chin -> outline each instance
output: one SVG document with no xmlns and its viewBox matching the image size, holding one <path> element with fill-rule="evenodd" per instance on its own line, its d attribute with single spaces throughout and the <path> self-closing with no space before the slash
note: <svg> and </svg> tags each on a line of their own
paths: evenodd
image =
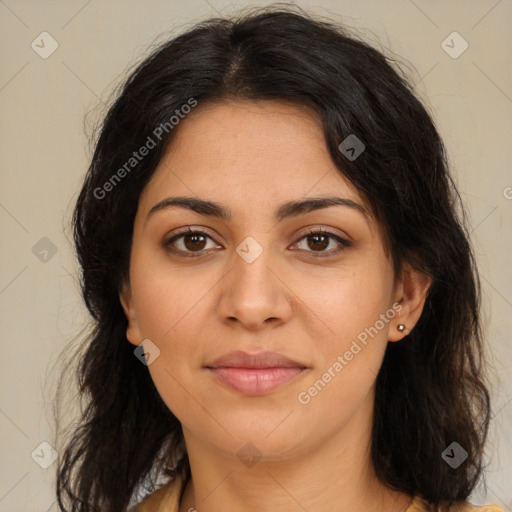
<svg viewBox="0 0 512 512">
<path fill-rule="evenodd" d="M 215 445 L 220 450 L 243 461 L 244 459 L 254 457 L 268 462 L 287 459 L 299 455 L 303 450 L 307 450 L 308 438 L 312 440 L 313 432 L 309 435 L 304 426 L 284 425 L 279 425 L 279 421 L 275 422 L 270 429 L 266 423 L 258 424 L 253 421 L 252 424 L 244 422 L 236 423 L 229 431 L 233 437 L 226 436 L 210 438 L 209 442 Z"/>
</svg>

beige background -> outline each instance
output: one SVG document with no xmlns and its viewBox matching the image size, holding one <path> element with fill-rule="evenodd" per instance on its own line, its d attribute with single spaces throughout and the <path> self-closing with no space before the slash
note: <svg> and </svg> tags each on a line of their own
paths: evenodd
<svg viewBox="0 0 512 512">
<path fill-rule="evenodd" d="M 0 501 L 1 511 L 56 511 L 53 483 L 55 464 L 44 470 L 33 459 L 47 462 L 52 450 L 41 442 L 52 442 L 51 422 L 52 363 L 68 341 L 80 331 L 87 319 L 78 290 L 69 226 L 70 215 L 90 156 L 87 139 L 92 123 L 102 112 L 114 85 L 122 79 L 127 68 L 137 62 L 162 33 L 174 34 L 204 17 L 230 13 L 239 6 L 262 5 L 270 2 L 232 2 L 221 0 L 154 1 L 56 0 L 48 1 L 0 0 L 0 111 L 1 184 L 0 189 L 0 222 L 2 251 L 0 273 L 1 348 L 0 439 L 1 456 Z M 382 45 L 411 62 L 417 71 L 411 78 L 434 117 L 445 142 L 463 197 L 470 210 L 471 226 L 484 288 L 484 308 L 494 368 L 494 415 L 489 453 L 488 489 L 480 489 L 471 497 L 474 503 L 494 502 L 512 511 L 512 350 L 510 340 L 512 329 L 512 273 L 509 266 L 512 249 L 512 141 L 512 0 L 401 0 L 387 1 L 324 1 L 296 3 L 355 27 L 373 44 Z M 56 51 L 44 60 L 30 45 L 45 30 L 59 43 Z M 440 44 L 456 30 L 470 46 L 456 59 L 448 55 Z M 48 241 L 38 242 L 46 236 L 58 252 L 41 253 Z"/>
</svg>

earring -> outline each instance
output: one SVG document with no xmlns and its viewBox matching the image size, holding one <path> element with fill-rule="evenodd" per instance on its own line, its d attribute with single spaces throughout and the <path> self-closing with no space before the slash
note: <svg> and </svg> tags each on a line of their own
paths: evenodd
<svg viewBox="0 0 512 512">
<path fill-rule="evenodd" d="M 407 327 L 403 324 L 399 324 L 397 327 L 398 331 L 403 332 L 406 328 Z"/>
</svg>

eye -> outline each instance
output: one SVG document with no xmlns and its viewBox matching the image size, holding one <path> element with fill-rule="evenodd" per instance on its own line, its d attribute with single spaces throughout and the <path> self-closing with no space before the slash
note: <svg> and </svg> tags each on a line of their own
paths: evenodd
<svg viewBox="0 0 512 512">
<path fill-rule="evenodd" d="M 212 249 L 221 247 L 217 245 L 211 235 L 205 231 L 201 230 L 193 230 L 189 227 L 186 231 L 176 234 L 170 238 L 165 240 L 163 244 L 164 248 L 173 253 L 181 256 L 190 257 L 198 257 Z M 335 234 L 327 230 L 321 229 L 314 229 L 309 231 L 296 242 L 293 246 L 300 246 L 303 240 L 307 240 L 307 246 L 310 250 L 299 247 L 299 249 L 310 252 L 312 257 L 326 257 L 335 255 L 347 248 L 351 246 L 350 242 Z M 331 244 L 332 239 L 339 245 L 337 249 L 326 250 Z M 212 247 L 207 247 L 208 240 L 214 243 Z"/>
<path fill-rule="evenodd" d="M 170 252 L 179 254 L 188 257 L 196 257 L 195 252 L 199 257 L 202 253 L 206 252 L 205 249 L 211 249 L 217 247 L 214 243 L 214 247 L 206 247 L 208 239 L 213 242 L 214 242 L 213 238 L 206 232 L 201 230 L 191 230 L 189 227 L 188 230 L 172 237 L 164 242 L 164 248 L 168 249 Z"/>
<path fill-rule="evenodd" d="M 321 229 L 314 229 L 309 231 L 302 237 L 299 240 L 295 245 L 299 246 L 302 240 L 306 240 L 307 247 L 313 250 L 311 251 L 305 250 L 312 253 L 312 257 L 326 257 L 335 255 L 347 248 L 351 246 L 350 242 L 335 234 L 327 230 Z M 335 240 L 338 245 L 338 249 L 324 250 L 331 245 L 331 240 Z"/>
</svg>

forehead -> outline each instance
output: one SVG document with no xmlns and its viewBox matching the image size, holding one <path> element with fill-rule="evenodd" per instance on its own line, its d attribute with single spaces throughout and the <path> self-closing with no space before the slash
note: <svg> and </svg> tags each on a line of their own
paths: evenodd
<svg viewBox="0 0 512 512">
<path fill-rule="evenodd" d="M 153 181 L 160 181 L 159 177 L 165 178 L 167 174 L 174 172 L 190 182 L 198 183 L 206 180 L 211 183 L 224 177 L 237 182 L 270 178 L 276 183 L 285 181 L 300 186 L 312 186 L 330 170 L 334 170 L 334 165 L 329 156 L 320 122 L 315 113 L 303 107 L 275 101 L 229 101 L 231 102 L 200 104 L 173 129 L 173 138 L 153 177 Z"/>
<path fill-rule="evenodd" d="M 244 101 L 200 104 L 174 128 L 173 137 L 152 178 L 141 195 L 140 208 L 147 214 L 154 205 L 168 196 L 194 196 L 227 205 L 237 218 L 249 218 L 263 210 L 272 215 L 278 205 L 310 197 L 337 196 L 364 205 L 369 213 L 370 208 L 351 183 L 343 176 L 332 160 L 326 144 L 321 121 L 315 112 L 306 107 L 279 101 Z"/>
<path fill-rule="evenodd" d="M 220 169 L 233 180 L 240 181 L 263 176 L 278 181 L 308 182 L 313 177 L 319 178 L 334 167 L 327 150 L 320 121 L 314 111 L 296 105 L 274 101 L 228 101 L 220 103 L 199 104 L 175 129 L 174 136 L 162 161 L 164 168 L 187 168 L 190 179 L 203 176 L 211 169 L 218 172 L 209 174 L 208 179 L 215 179 Z"/>
</svg>

